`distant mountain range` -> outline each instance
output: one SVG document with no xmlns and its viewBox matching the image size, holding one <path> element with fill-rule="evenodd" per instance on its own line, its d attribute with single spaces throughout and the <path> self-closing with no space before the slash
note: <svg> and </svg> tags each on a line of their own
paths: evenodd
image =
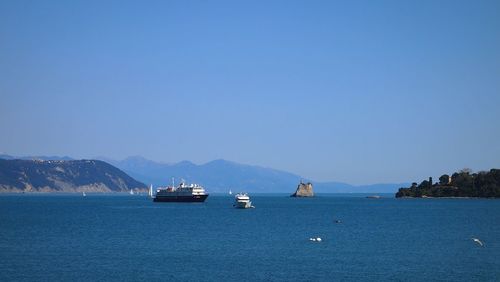
<svg viewBox="0 0 500 282">
<path fill-rule="evenodd" d="M 270 168 L 241 164 L 221 159 L 198 165 L 188 161 L 170 164 L 152 161 L 139 156 L 134 156 L 119 161 L 103 157 L 95 158 L 115 166 L 146 185 L 153 184 L 154 187 L 171 185 L 173 177 L 177 183 L 183 179 L 188 183 L 197 183 L 202 185 L 210 192 L 226 193 L 230 190 L 263 193 L 293 193 L 301 180 L 312 182 L 315 193 L 394 193 L 401 187 L 407 187 L 409 183 L 363 185 L 357 186 L 339 182 L 317 182 L 291 173 Z M 0 158 L 7 159 L 42 160 L 73 160 L 69 157 L 56 157 L 36 156 L 18 158 L 8 155 L 0 155 Z"/>
<path fill-rule="evenodd" d="M 188 183 L 197 183 L 202 185 L 210 192 L 227 192 L 230 188 L 234 191 L 240 191 L 266 193 L 273 192 L 277 193 L 294 191 L 300 179 L 300 176 L 277 170 L 255 166 L 240 164 L 224 160 L 216 160 L 200 165 L 187 161 L 171 164 L 158 163 L 139 157 L 130 157 L 124 160 L 118 161 L 101 158 L 121 169 L 133 177 L 147 183 L 155 186 L 165 186 L 172 183 L 172 177 L 177 183 L 183 179 Z"/>
<path fill-rule="evenodd" d="M 221 159 L 198 165 L 188 161 L 171 164 L 155 162 L 139 156 L 135 156 L 118 161 L 102 157 L 96 158 L 110 163 L 123 170 L 133 177 L 147 184 L 152 184 L 156 187 L 169 185 L 174 177 L 176 182 L 182 179 L 189 183 L 198 183 L 206 187 L 209 192 L 227 192 L 228 190 L 264 193 L 293 193 L 301 179 L 313 183 L 315 193 L 395 193 L 400 187 L 404 187 L 408 183 L 363 185 L 357 186 L 339 182 L 318 182 L 287 172 L 264 167 L 241 164 Z"/>
<path fill-rule="evenodd" d="M 146 191 L 146 185 L 135 180 L 119 169 L 105 162 L 97 160 L 44 160 L 40 158 L 30 159 L 0 159 L 0 192 L 125 192 L 132 189 L 138 191 Z"/>
</svg>

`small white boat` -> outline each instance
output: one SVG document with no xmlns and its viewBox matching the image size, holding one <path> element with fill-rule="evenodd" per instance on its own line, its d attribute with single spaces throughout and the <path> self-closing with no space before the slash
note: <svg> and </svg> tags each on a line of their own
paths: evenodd
<svg viewBox="0 0 500 282">
<path fill-rule="evenodd" d="M 233 205 L 236 208 L 245 209 L 250 208 L 254 208 L 254 206 L 252 206 L 252 201 L 251 203 L 250 198 L 247 193 L 237 193 L 235 196 L 235 201 Z"/>
<path fill-rule="evenodd" d="M 85 197 L 86 195 L 86 193 L 84 192 L 82 192 L 82 196 Z"/>
<path fill-rule="evenodd" d="M 131 189 L 129 193 L 131 194 L 129 195 L 134 195 L 134 193 L 132 189 Z"/>
<path fill-rule="evenodd" d="M 232 195 L 232 192 L 230 188 L 229 193 L 229 195 Z"/>
</svg>

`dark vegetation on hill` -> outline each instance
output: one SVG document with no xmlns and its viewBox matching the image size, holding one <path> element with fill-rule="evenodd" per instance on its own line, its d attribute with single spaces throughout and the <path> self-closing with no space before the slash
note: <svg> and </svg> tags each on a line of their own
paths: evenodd
<svg viewBox="0 0 500 282">
<path fill-rule="evenodd" d="M 496 198 L 500 198 L 500 169 L 491 169 L 489 172 L 483 171 L 476 173 L 472 173 L 470 169 L 464 169 L 459 172 L 454 173 L 450 176 L 445 174 L 440 177 L 438 183 L 432 183 L 432 178 L 423 181 L 419 184 L 413 183 L 411 187 L 405 188 L 400 188 L 396 195 L 397 198 L 402 197 L 473 197 Z"/>
</svg>

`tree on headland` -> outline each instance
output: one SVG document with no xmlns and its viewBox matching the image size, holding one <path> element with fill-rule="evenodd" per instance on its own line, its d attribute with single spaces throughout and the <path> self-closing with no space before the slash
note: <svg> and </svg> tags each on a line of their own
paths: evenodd
<svg viewBox="0 0 500 282">
<path fill-rule="evenodd" d="M 418 188 L 423 189 L 429 187 L 429 182 L 427 180 L 423 180 L 418 186 Z"/>
<path fill-rule="evenodd" d="M 445 185 L 449 184 L 450 180 L 450 176 L 446 174 L 444 174 L 440 177 L 439 178 L 439 184 L 441 185 Z"/>
<path fill-rule="evenodd" d="M 464 169 L 460 170 L 460 174 L 461 173 L 469 174 L 472 173 L 472 170 L 469 168 L 462 168 Z"/>
</svg>

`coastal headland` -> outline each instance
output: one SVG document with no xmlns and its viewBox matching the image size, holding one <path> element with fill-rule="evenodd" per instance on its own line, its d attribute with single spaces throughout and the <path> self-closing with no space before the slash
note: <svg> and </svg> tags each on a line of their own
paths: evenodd
<svg viewBox="0 0 500 282">
<path fill-rule="evenodd" d="M 439 182 L 434 183 L 431 176 L 428 180 L 424 180 L 419 184 L 415 182 L 409 187 L 399 189 L 395 196 L 397 198 L 500 198 L 500 169 L 492 169 L 489 171 L 482 171 L 474 173 L 469 169 L 462 169 L 461 171 L 453 173 L 452 175 L 445 174 L 439 177 Z"/>
</svg>

